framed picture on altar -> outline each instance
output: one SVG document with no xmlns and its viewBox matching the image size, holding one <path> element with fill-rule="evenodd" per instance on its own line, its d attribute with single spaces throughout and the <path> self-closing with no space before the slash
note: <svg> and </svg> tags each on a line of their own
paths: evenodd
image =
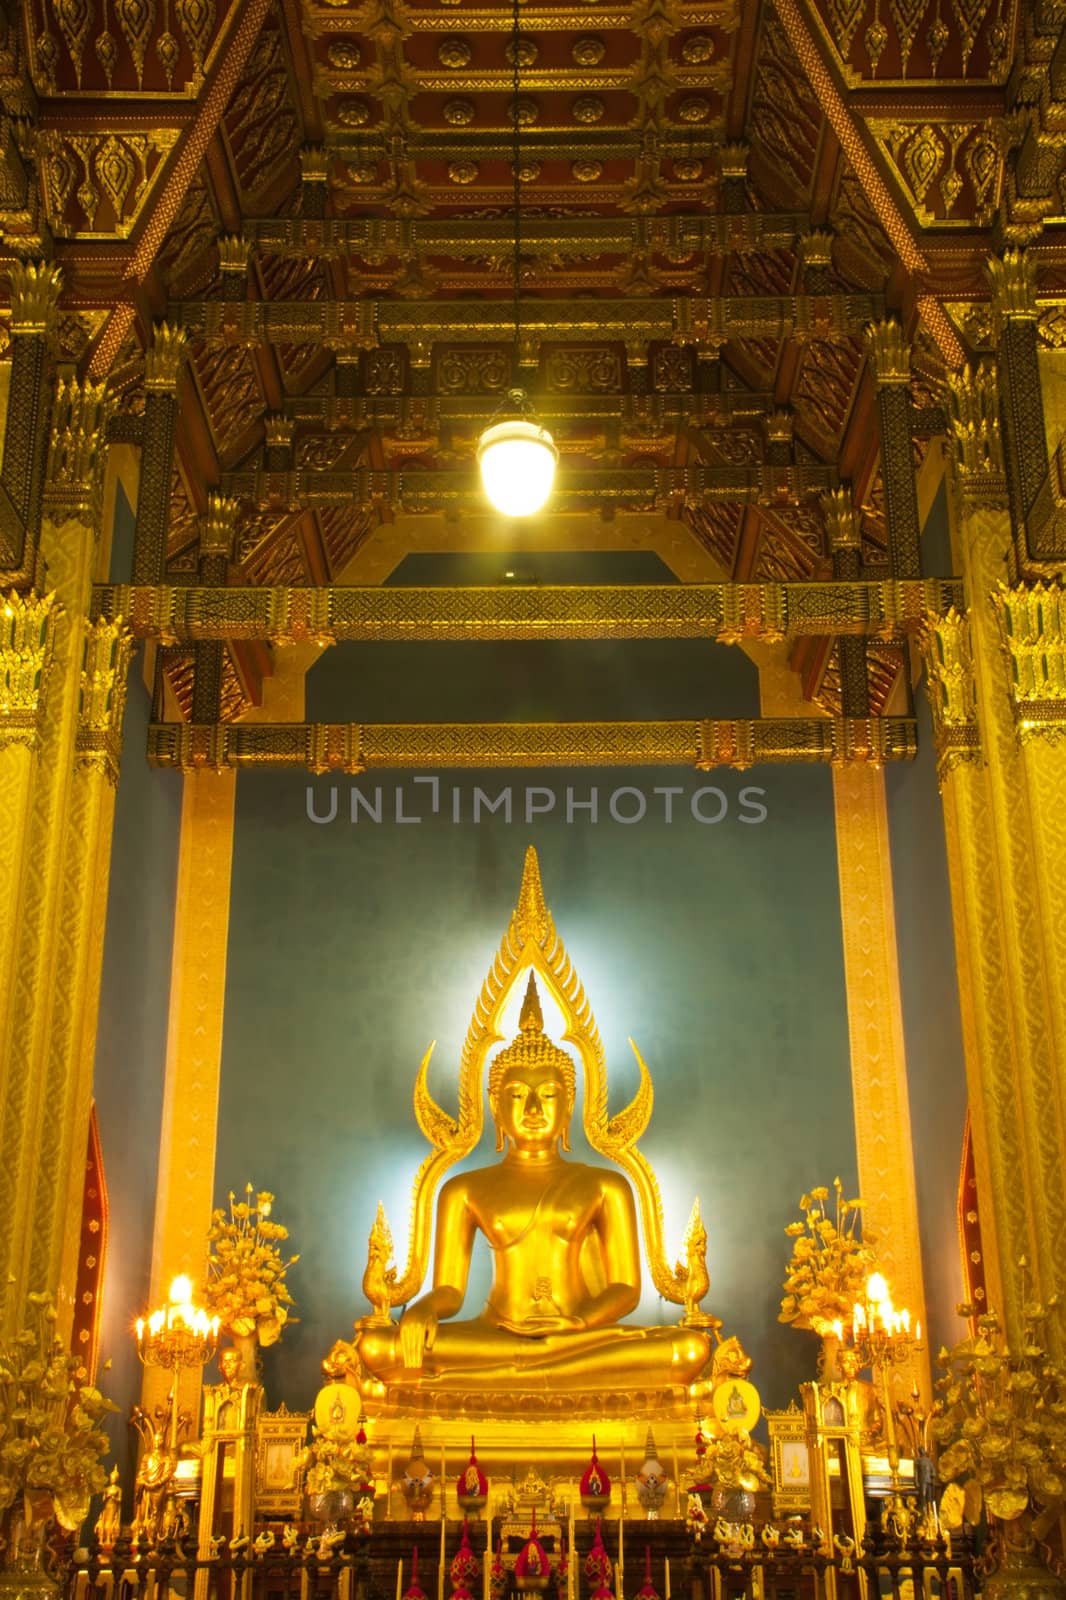
<svg viewBox="0 0 1066 1600">
<path fill-rule="evenodd" d="M 255 1512 L 257 1519 L 296 1519 L 300 1514 L 302 1504 L 304 1469 L 300 1459 L 306 1438 L 310 1412 L 289 1412 L 283 1405 L 277 1413 L 261 1413 L 257 1427 Z"/>
<path fill-rule="evenodd" d="M 769 1431 L 773 1488 L 773 1510 L 775 1515 L 807 1511 L 810 1507 L 810 1459 L 804 1414 L 794 1404 L 786 1411 L 765 1411 Z"/>
</svg>

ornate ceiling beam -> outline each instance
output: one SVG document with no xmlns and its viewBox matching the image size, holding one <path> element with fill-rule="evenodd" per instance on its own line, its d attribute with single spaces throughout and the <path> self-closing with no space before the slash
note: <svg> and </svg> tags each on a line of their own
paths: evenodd
<svg viewBox="0 0 1066 1600">
<path fill-rule="evenodd" d="M 561 469 L 553 495 L 553 508 L 556 513 L 597 508 L 608 502 L 618 510 L 642 511 L 710 501 L 740 503 L 792 503 L 835 486 L 837 473 L 833 466 L 729 467 Z M 222 493 L 264 508 L 324 507 L 334 505 L 371 505 L 415 512 L 452 508 L 484 509 L 483 495 L 472 465 L 467 469 L 381 471 L 368 469 L 280 472 L 251 468 L 222 474 Z"/>
<path fill-rule="evenodd" d="M 93 593 L 93 614 L 105 620 L 126 619 L 137 637 L 155 638 L 168 645 L 209 640 L 259 640 L 281 645 L 307 639 L 323 645 L 345 641 L 705 638 L 724 643 L 837 634 L 891 638 L 917 631 L 926 615 L 964 606 L 961 583 L 949 580 L 863 582 L 856 580 L 784 584 L 663 584 L 642 586 L 354 587 L 227 588 L 98 586 Z"/>
<path fill-rule="evenodd" d="M 497 768 L 680 766 L 706 771 L 728 766 L 743 771 L 760 762 L 845 764 L 913 759 L 917 753 L 917 725 L 912 719 L 769 718 L 632 722 L 372 724 L 351 723 L 215 724 L 155 723 L 148 728 L 148 761 L 153 766 L 187 771 L 228 768 L 293 768 L 354 775 L 369 770 L 471 770 Z M 433 802 L 426 794 L 427 814 Z"/>
<path fill-rule="evenodd" d="M 808 212 L 748 212 L 735 215 L 696 214 L 647 217 L 563 216 L 522 218 L 522 242 L 525 255 L 629 254 L 636 247 L 675 252 L 724 254 L 728 252 L 791 246 L 812 227 Z M 511 217 L 463 217 L 459 219 L 433 218 L 391 219 L 279 218 L 246 220 L 242 234 L 262 252 L 286 256 L 330 258 L 414 250 L 418 255 L 481 259 L 512 247 L 514 227 Z"/>
<path fill-rule="evenodd" d="M 653 414 L 655 423 L 683 421 L 693 427 L 713 427 L 721 432 L 749 431 L 775 410 L 772 394 L 740 391 L 688 392 L 611 393 L 571 390 L 561 393 L 533 384 L 539 415 L 561 423 L 601 423 L 615 420 L 634 427 L 647 426 Z M 281 414 L 295 424 L 315 424 L 331 432 L 358 431 L 407 418 L 416 407 L 432 407 L 435 420 L 484 420 L 487 407 L 495 403 L 497 391 L 446 392 L 428 391 L 413 383 L 410 393 L 291 397 L 285 400 Z M 916 413 L 916 426 L 928 414 Z M 943 420 L 940 414 L 939 428 L 931 431 L 943 431 Z"/>
<path fill-rule="evenodd" d="M 600 295 L 593 299 L 526 299 L 523 308 L 523 334 L 530 341 L 594 338 L 626 341 L 660 339 L 711 346 L 736 338 L 843 338 L 884 314 L 882 296 L 856 294 L 816 296 L 795 295 L 652 298 Z M 242 302 L 194 301 L 172 303 L 168 315 L 193 338 L 249 347 L 261 343 L 317 343 L 336 350 L 371 349 L 382 343 L 399 342 L 421 348 L 446 338 L 478 343 L 508 341 L 513 337 L 513 310 L 510 300 L 479 299 L 472 301 L 370 300 Z"/>
<path fill-rule="evenodd" d="M 177 217 L 188 187 L 199 169 L 269 10 L 271 0 L 235 0 L 220 31 L 213 67 L 208 69 L 206 85 L 198 100 L 196 112 L 165 157 L 153 197 L 138 218 L 133 243 L 122 273 L 123 286 L 129 295 L 114 305 L 94 350 L 88 375 L 99 380 L 107 375 L 133 323 L 135 312 L 133 292 L 146 278 L 164 238 Z"/>
</svg>

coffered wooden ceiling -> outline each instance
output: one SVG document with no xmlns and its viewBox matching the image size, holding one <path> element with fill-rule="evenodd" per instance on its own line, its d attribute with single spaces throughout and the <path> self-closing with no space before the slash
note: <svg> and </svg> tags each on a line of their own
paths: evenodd
<svg viewBox="0 0 1066 1600">
<path fill-rule="evenodd" d="M 563 455 L 554 508 L 595 517 L 682 518 L 725 576 L 750 581 L 825 576 L 830 566 L 819 494 L 844 481 L 861 511 L 864 572 L 884 573 L 888 554 L 873 390 L 861 336 L 866 322 L 898 315 L 910 340 L 914 461 L 943 427 L 942 374 L 989 345 L 985 264 L 991 251 L 1022 243 L 1038 258 L 1044 342 L 1066 343 L 1066 55 L 1063 0 L 871 0 L 520 0 L 523 373 Z M 322 584 L 344 579 L 362 540 L 382 521 L 443 512 L 460 522 L 478 506 L 473 444 L 509 380 L 512 211 L 510 7 L 443 0 L 25 0 L 8 15 L 0 72 L 5 109 L 1 225 L 8 255 L 54 254 L 64 270 L 61 359 L 112 383 L 121 397 L 111 436 L 138 439 L 146 342 L 161 317 L 188 329 L 191 355 L 181 394 L 168 558 L 175 579 L 196 574 L 207 489 L 218 488 L 241 502 L 231 583 Z"/>
</svg>

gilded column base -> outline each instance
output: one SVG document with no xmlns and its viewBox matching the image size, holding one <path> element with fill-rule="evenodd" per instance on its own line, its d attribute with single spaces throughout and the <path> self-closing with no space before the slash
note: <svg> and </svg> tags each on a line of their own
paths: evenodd
<svg viewBox="0 0 1066 1600">
<path fill-rule="evenodd" d="M 986 1579 L 982 1589 L 983 1600 L 1063 1600 L 1066 1595 L 1066 1579 L 1055 1576 L 1049 1569 L 1036 1561 L 1033 1553 L 1009 1552 L 1002 1565 L 991 1577 Z"/>
</svg>

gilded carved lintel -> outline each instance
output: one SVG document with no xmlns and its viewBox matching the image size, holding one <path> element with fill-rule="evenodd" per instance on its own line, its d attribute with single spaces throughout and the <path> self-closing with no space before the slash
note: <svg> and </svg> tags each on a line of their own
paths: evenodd
<svg viewBox="0 0 1066 1600">
<path fill-rule="evenodd" d="M 75 744 L 75 758 L 77 766 L 101 769 L 113 785 L 118 782 L 122 729 L 133 637 L 124 619 L 91 623 L 86 632 Z"/>
<path fill-rule="evenodd" d="M 201 520 L 200 549 L 202 556 L 220 556 L 228 559 L 232 554 L 234 537 L 240 502 L 236 499 L 213 490 L 208 493 L 206 514 Z"/>
<path fill-rule="evenodd" d="M 36 745 L 43 709 L 43 688 L 53 644 L 54 620 L 57 609 L 54 595 L 23 597 L 13 590 L 0 605 L 0 748 L 15 744 Z"/>
<path fill-rule="evenodd" d="M 154 326 L 152 343 L 145 354 L 145 388 L 148 393 L 175 394 L 187 350 L 187 335 L 184 328 L 162 321 Z"/>
<path fill-rule="evenodd" d="M 106 427 L 113 403 L 105 384 L 73 380 L 59 383 L 55 399 L 44 493 L 44 506 L 49 516 L 56 521 L 81 514 L 94 519 L 99 508 L 106 448 Z"/>
<path fill-rule="evenodd" d="M 985 360 L 947 375 L 947 393 L 949 404 L 949 454 L 963 500 L 1006 506 L 1007 493 L 996 368 L 993 362 Z"/>
<path fill-rule="evenodd" d="M 42 335 L 47 332 L 54 318 L 62 285 L 62 271 L 56 266 L 48 262 L 18 261 L 10 268 L 11 290 L 11 334 L 16 335 Z"/>
<path fill-rule="evenodd" d="M 1059 584 L 1040 581 L 1009 586 L 1000 585 L 993 597 L 1011 667 L 1011 699 L 1018 739 L 1024 742 L 1035 737 L 1060 739 L 1066 735 L 1066 590 Z"/>
<path fill-rule="evenodd" d="M 820 496 L 819 502 L 825 517 L 828 540 L 832 551 L 861 549 L 861 531 L 852 498 L 851 490 L 841 485 Z"/>
<path fill-rule="evenodd" d="M 905 385 L 910 383 L 910 350 L 904 338 L 903 326 L 895 317 L 869 323 L 864 330 L 865 345 L 873 368 L 875 380 L 878 387 Z"/>
<path fill-rule="evenodd" d="M 929 613 L 918 633 L 918 641 L 926 671 L 927 692 L 930 700 L 937 756 L 938 778 L 942 786 L 948 774 L 963 762 L 981 762 L 982 756 L 969 616 L 952 605 L 942 614 Z"/>
<path fill-rule="evenodd" d="M 908 718 L 767 718 L 643 722 L 362 724 L 354 723 L 219 724 L 161 723 L 149 728 L 148 761 L 153 766 L 189 771 L 246 767 L 297 768 L 319 773 L 357 774 L 370 770 L 407 770 L 672 765 L 704 771 L 726 766 L 742 771 L 760 762 L 837 764 L 912 760 L 917 751 L 916 724 Z"/>
<path fill-rule="evenodd" d="M 1019 248 L 1007 248 L 1001 257 L 992 257 L 986 266 L 993 291 L 993 308 L 998 323 L 1020 320 L 1036 322 L 1038 316 L 1036 274 L 1036 259 Z"/>
</svg>

